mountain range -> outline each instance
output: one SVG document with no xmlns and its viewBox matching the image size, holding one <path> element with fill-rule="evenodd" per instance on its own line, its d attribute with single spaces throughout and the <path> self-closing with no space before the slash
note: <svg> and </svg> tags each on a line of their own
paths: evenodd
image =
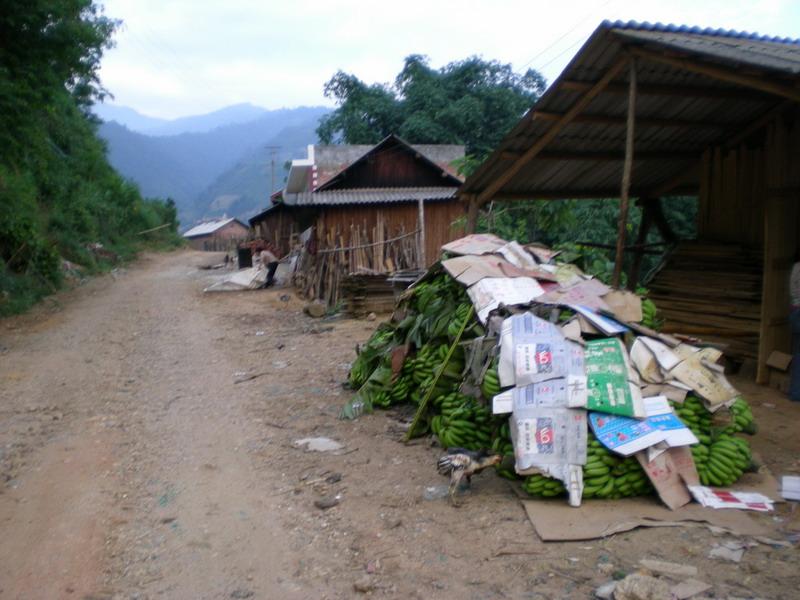
<svg viewBox="0 0 800 600">
<path fill-rule="evenodd" d="M 331 109 L 323 107 L 302 107 L 290 109 L 268 110 L 247 104 L 234 105 L 208 114 L 169 120 L 148 117 L 128 107 L 100 104 L 93 111 L 102 121 L 98 133 L 106 142 L 110 162 L 122 175 L 136 183 L 144 195 L 150 197 L 172 198 L 176 204 L 182 228 L 187 228 L 198 220 L 225 214 L 245 220 L 267 206 L 270 192 L 282 188 L 285 174 L 284 164 L 291 159 L 306 156 L 306 145 L 316 143 L 316 128 L 320 117 Z M 273 166 L 275 171 L 273 190 L 270 190 Z"/>
</svg>

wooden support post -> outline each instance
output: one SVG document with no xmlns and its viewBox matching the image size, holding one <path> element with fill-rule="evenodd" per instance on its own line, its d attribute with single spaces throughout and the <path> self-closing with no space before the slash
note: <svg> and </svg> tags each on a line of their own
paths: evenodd
<svg viewBox="0 0 800 600">
<path fill-rule="evenodd" d="M 471 195 L 466 198 L 467 203 L 466 228 L 465 234 L 473 234 L 476 232 L 477 226 L 479 207 L 477 196 Z"/>
<path fill-rule="evenodd" d="M 627 285 L 628 290 L 635 290 L 640 276 L 641 265 L 644 255 L 644 246 L 646 242 L 647 235 L 653 222 L 653 204 L 659 200 L 651 198 L 642 198 L 638 203 L 642 209 L 642 215 L 635 244 L 636 248 L 633 262 L 629 271 Z"/>
<path fill-rule="evenodd" d="M 625 154 L 620 199 L 620 209 L 618 225 L 618 234 L 614 268 L 612 279 L 612 287 L 619 287 L 623 263 L 629 200 L 633 158 L 636 91 L 636 62 L 631 60 L 630 65 L 626 139 Z"/>
<path fill-rule="evenodd" d="M 419 268 L 422 269 L 427 269 L 426 252 L 425 223 L 424 208 L 424 202 L 421 197 L 418 201 L 418 227 L 419 231 L 418 238 L 419 254 L 418 252 Z"/>
</svg>

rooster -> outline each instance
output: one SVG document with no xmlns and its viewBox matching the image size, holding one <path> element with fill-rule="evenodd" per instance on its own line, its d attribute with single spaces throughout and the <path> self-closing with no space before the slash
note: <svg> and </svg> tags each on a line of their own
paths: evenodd
<svg viewBox="0 0 800 600">
<path fill-rule="evenodd" d="M 458 506 L 455 500 L 455 493 L 462 479 L 466 477 L 467 483 L 471 484 L 471 476 L 489 467 L 500 463 L 502 459 L 501 455 L 491 454 L 484 450 L 474 451 L 455 447 L 448 449 L 447 454 L 439 458 L 437 465 L 438 471 L 441 475 L 450 476 L 449 493 L 449 500 L 452 505 Z"/>
</svg>

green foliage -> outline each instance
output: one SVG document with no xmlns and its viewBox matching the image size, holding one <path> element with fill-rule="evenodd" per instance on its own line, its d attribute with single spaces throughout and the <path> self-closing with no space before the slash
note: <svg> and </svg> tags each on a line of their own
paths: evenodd
<svg viewBox="0 0 800 600">
<path fill-rule="evenodd" d="M 170 221 L 172 225 L 168 236 L 176 237 L 174 206 L 142 199 L 137 189 L 118 175 L 106 161 L 104 145 L 95 137 L 95 123 L 84 113 L 90 101 L 103 93 L 97 85 L 96 71 L 114 25 L 90 0 L 65 0 L 46 2 L 35 0 L 0 14 L 0 134 L 3 146 L 0 169 L 0 315 L 20 311 L 61 284 L 61 257 L 94 269 L 101 268 L 86 246 L 99 242 L 103 247 L 124 257 L 132 255 L 136 232 Z"/>
<path fill-rule="evenodd" d="M 317 134 L 323 143 L 375 144 L 388 135 L 394 133 L 413 143 L 465 144 L 469 155 L 486 156 L 543 92 L 546 86 L 544 78 L 533 69 L 520 76 L 509 65 L 474 57 L 450 63 L 439 69 L 430 68 L 427 56 L 411 55 L 406 58 L 404 66 L 392 84 L 366 84 L 354 75 L 339 71 L 324 86 L 325 95 L 336 100 L 338 108 L 321 119 Z"/>
<path fill-rule="evenodd" d="M 617 237 L 619 201 L 614 199 L 590 200 L 528 201 L 504 202 L 491 203 L 479 216 L 478 231 L 491 232 L 505 239 L 515 239 L 521 243 L 540 242 L 565 252 L 564 260 L 570 262 L 608 282 L 613 271 L 614 251 L 585 245 L 579 242 L 588 242 L 594 244 L 615 245 Z M 695 235 L 696 199 L 689 197 L 665 199 L 662 203 L 663 210 L 672 230 L 679 239 L 692 239 Z M 630 207 L 626 237 L 628 246 L 635 241 L 641 220 L 642 210 L 634 204 Z M 642 274 L 645 275 L 655 267 L 662 257 L 658 255 L 646 255 L 642 265 Z M 662 242 L 654 226 L 648 234 L 645 243 Z"/>
</svg>

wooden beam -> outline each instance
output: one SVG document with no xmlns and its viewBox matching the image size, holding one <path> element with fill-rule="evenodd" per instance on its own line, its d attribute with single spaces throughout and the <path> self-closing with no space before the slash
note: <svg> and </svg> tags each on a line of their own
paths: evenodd
<svg viewBox="0 0 800 600">
<path fill-rule="evenodd" d="M 533 145 L 478 195 L 477 201 L 480 206 L 493 198 L 498 191 L 519 172 L 521 168 L 546 147 L 565 126 L 588 106 L 591 102 L 611 81 L 624 67 L 631 59 L 626 55 L 622 55 L 609 69 L 600 80 L 595 83 L 563 116 L 560 121 L 554 123 Z"/>
<path fill-rule="evenodd" d="M 725 123 L 706 120 L 699 121 L 695 120 L 672 118 L 638 117 L 637 122 L 637 127 L 671 127 L 680 128 L 723 129 L 737 125 L 734 123 Z M 599 114 L 583 114 L 577 116 L 572 122 L 577 123 L 625 126 L 627 122 L 626 116 L 615 116 Z M 563 113 L 543 111 L 536 110 L 533 116 L 534 120 L 549 121 L 556 121 L 563 117 Z"/>
<path fill-rule="evenodd" d="M 630 187 L 632 174 L 634 143 L 634 136 L 637 75 L 636 60 L 631 60 L 629 74 L 629 91 L 627 107 L 627 120 L 625 154 L 621 187 L 620 206 L 618 225 L 617 247 L 616 248 L 614 270 L 612 276 L 612 287 L 619 287 L 624 256 Z"/>
<path fill-rule="evenodd" d="M 464 198 L 467 204 L 467 210 L 466 234 L 471 234 L 476 233 L 479 207 L 476 195 L 469 195 Z"/>
<path fill-rule="evenodd" d="M 699 179 L 699 166 L 701 157 L 697 156 L 698 163 L 689 168 L 681 170 L 676 176 L 666 181 L 658 186 L 647 191 L 643 196 L 658 198 L 676 190 L 682 186 L 693 185 L 693 180 Z"/>
<path fill-rule="evenodd" d="M 626 157 L 626 152 L 567 152 L 549 151 L 543 152 L 537 157 L 537 160 L 565 160 L 588 161 L 600 161 L 605 162 L 624 161 Z M 644 160 L 658 160 L 662 161 L 673 160 L 698 160 L 700 155 L 696 152 L 646 152 L 637 152 L 637 161 Z"/>
<path fill-rule="evenodd" d="M 598 188 L 593 190 L 581 189 L 532 190 L 527 192 L 505 192 L 499 193 L 492 199 L 496 201 L 551 200 L 576 199 L 618 199 L 620 194 L 620 188 Z M 649 195 L 649 190 L 631 187 L 630 197 L 641 197 Z M 686 195 L 696 194 L 696 185 L 679 187 L 676 192 Z"/>
<path fill-rule="evenodd" d="M 741 91 L 736 89 L 678 85 L 648 84 L 640 84 L 637 91 L 638 95 L 646 95 L 676 97 L 712 98 L 721 99 L 734 99 L 765 100 L 766 96 L 762 93 L 752 90 Z M 584 92 L 591 88 L 592 84 L 588 82 L 565 80 L 557 83 L 560 89 L 577 92 Z M 604 93 L 621 95 L 627 93 L 628 86 L 622 83 L 611 83 L 604 89 Z"/>
<path fill-rule="evenodd" d="M 536 156 L 536 160 L 589 161 L 599 161 L 603 162 L 624 161 L 625 155 L 624 150 L 617 152 L 585 152 L 551 151 L 542 152 Z M 694 152 L 678 152 L 656 151 L 654 152 L 646 151 L 637 153 L 637 160 L 694 160 L 699 158 L 698 153 Z M 506 160 L 515 160 L 522 156 L 522 153 L 506 152 L 501 152 L 500 158 Z"/>
<path fill-rule="evenodd" d="M 497 194 L 494 198 L 495 201 L 545 200 L 576 199 L 610 199 L 617 198 L 619 194 L 619 188 L 612 189 L 608 188 L 591 191 L 574 189 L 544 190 L 535 190 L 528 192 L 505 192 Z"/>
<path fill-rule="evenodd" d="M 426 252 L 425 225 L 424 202 L 421 197 L 418 201 L 418 226 L 419 232 L 418 241 L 419 247 L 418 251 L 419 269 L 427 269 Z"/>
<path fill-rule="evenodd" d="M 694 60 L 663 55 L 663 54 L 642 48 L 630 47 L 629 51 L 634 55 L 643 59 L 664 64 L 731 83 L 790 99 L 796 102 L 800 102 L 800 88 L 792 86 L 776 81 L 774 77 L 762 77 L 746 74 L 741 72 L 707 64 L 701 64 Z"/>
</svg>

